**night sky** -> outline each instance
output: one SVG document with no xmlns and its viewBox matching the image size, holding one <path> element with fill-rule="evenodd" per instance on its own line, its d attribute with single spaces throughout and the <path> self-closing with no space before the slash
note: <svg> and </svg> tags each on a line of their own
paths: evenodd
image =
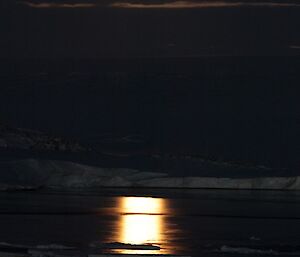
<svg viewBox="0 0 300 257">
<path fill-rule="evenodd" d="M 300 143 L 299 130 L 299 92 L 300 16 L 300 0 L 236 0 L 170 1 L 152 0 L 0 0 L 0 121 L 13 127 L 28 128 L 77 139 L 97 145 L 98 136 L 107 133 L 115 135 L 142 135 L 145 143 L 138 150 L 190 152 L 206 156 L 281 167 L 299 166 L 298 153 Z"/>
<path fill-rule="evenodd" d="M 0 0 L 0 58 L 99 58 L 122 57 L 187 57 L 231 55 L 235 56 L 254 55 L 298 55 L 300 51 L 300 2 L 296 0 L 280 1 L 265 0 L 261 1 L 221 1 L 217 0 L 201 1 L 155 1 L 141 0 L 137 1 L 127 0 L 89 0 L 85 1 L 71 0 Z"/>
<path fill-rule="evenodd" d="M 0 256 L 51 256 L 110 256 L 132 255 L 143 256 L 219 256 L 300 256 L 300 160 L 300 0 L 0 0 Z"/>
</svg>

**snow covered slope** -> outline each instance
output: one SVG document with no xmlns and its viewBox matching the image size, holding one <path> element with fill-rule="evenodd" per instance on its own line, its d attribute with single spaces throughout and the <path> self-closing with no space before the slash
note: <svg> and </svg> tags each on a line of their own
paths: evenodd
<svg viewBox="0 0 300 257">
<path fill-rule="evenodd" d="M 19 149 L 27 150 L 46 151 L 71 152 L 85 152 L 90 150 L 76 142 L 72 142 L 68 140 L 63 139 L 59 137 L 54 137 L 38 131 L 28 130 L 30 129 L 13 128 L 0 124 L 0 148 Z"/>
<path fill-rule="evenodd" d="M 21 188 L 38 188 L 42 187 L 51 188 L 63 188 L 67 189 L 78 188 L 125 187 L 148 187 L 171 188 L 216 188 L 239 189 L 277 189 L 296 190 L 300 189 L 300 177 L 296 176 L 290 177 L 240 177 L 236 178 L 204 176 L 200 177 L 175 177 L 165 173 L 151 172 L 146 172 L 133 169 L 119 168 L 106 168 L 96 167 L 79 164 L 72 162 L 49 160 L 26 159 L 22 160 L 5 162 L 1 163 L 0 176 L 0 189 L 16 187 Z"/>
</svg>

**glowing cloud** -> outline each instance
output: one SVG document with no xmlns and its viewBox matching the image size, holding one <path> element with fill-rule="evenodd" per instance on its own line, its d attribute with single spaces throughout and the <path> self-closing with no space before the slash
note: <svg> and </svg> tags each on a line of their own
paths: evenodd
<svg viewBox="0 0 300 257">
<path fill-rule="evenodd" d="M 22 1 L 18 3 L 20 3 L 32 8 L 91 8 L 96 6 L 95 4 L 91 3 L 56 3 L 48 2 L 38 3 L 23 1 Z"/>
<path fill-rule="evenodd" d="M 178 9 L 199 8 L 213 8 L 236 7 L 300 7 L 300 3 L 292 3 L 270 2 L 236 2 L 214 1 L 205 1 L 201 2 L 185 1 L 175 1 L 173 2 L 169 2 L 152 4 L 144 3 L 121 2 L 111 3 L 111 7 L 117 8 L 146 9 Z"/>
<path fill-rule="evenodd" d="M 94 1 L 90 2 L 63 2 L 59 3 L 48 0 L 48 2 L 25 1 L 18 2 L 22 4 L 32 8 L 91 8 L 95 7 L 110 8 L 139 9 L 185 9 L 208 8 L 226 8 L 249 7 L 260 7 L 279 8 L 300 7 L 300 2 L 291 2 L 267 1 L 262 2 L 240 1 L 241 0 L 233 1 L 224 1 L 220 0 L 214 1 L 215 0 L 209 1 L 206 0 L 202 1 L 193 1 L 183 0 L 167 2 L 165 1 L 153 3 L 146 1 L 118 1 L 110 3 L 104 2 L 99 1 L 99 2 Z"/>
<path fill-rule="evenodd" d="M 294 49 L 300 50 L 300 45 L 293 45 L 289 46 L 289 48 Z"/>
</svg>

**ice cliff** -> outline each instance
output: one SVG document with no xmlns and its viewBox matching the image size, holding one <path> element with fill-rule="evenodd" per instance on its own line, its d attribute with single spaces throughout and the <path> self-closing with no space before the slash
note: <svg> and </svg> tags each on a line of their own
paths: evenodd
<svg viewBox="0 0 300 257">
<path fill-rule="evenodd" d="M 262 189 L 295 190 L 300 189 L 300 177 L 297 176 L 287 177 L 270 176 L 266 177 L 238 177 L 230 178 L 225 176 L 212 177 L 214 176 L 184 176 L 184 171 L 182 176 L 176 176 L 165 173 L 153 172 L 147 172 L 133 169 L 119 168 L 104 168 L 85 165 L 72 162 L 49 160 L 26 159 L 21 160 L 2 162 L 0 169 L 0 186 L 3 190 L 15 187 L 19 188 L 62 188 L 66 189 L 79 188 L 123 187 L 144 187 L 167 188 L 209 188 L 232 189 Z"/>
</svg>

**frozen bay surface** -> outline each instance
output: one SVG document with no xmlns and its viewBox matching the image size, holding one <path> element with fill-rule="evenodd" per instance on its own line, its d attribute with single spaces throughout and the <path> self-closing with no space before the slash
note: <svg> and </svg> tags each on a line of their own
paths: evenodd
<svg viewBox="0 0 300 257">
<path fill-rule="evenodd" d="M 51 191 L 29 192 L 1 192 L 0 197 L 0 251 L 24 248 L 31 252 L 52 250 L 67 255 L 69 250 L 73 257 L 75 253 L 81 256 L 90 254 L 109 253 L 172 254 L 194 256 L 286 256 L 299 254 L 300 250 L 299 238 L 300 234 L 300 193 L 296 191 L 255 191 L 239 190 L 151 189 L 107 189 L 103 190 Z M 127 247 L 131 245 L 152 245 L 158 247 Z"/>
</svg>

